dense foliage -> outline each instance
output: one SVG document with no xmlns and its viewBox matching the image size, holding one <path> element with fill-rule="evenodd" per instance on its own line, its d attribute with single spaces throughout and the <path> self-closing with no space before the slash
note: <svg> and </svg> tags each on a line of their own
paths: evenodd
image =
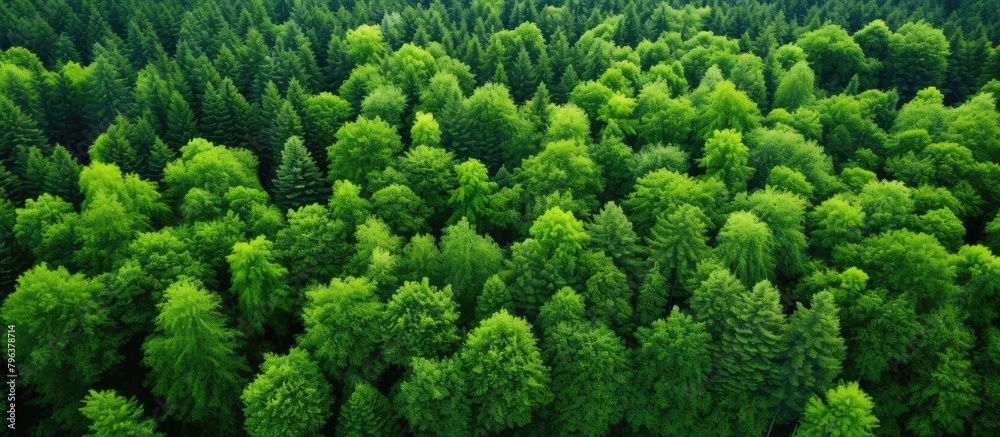
<svg viewBox="0 0 1000 437">
<path fill-rule="evenodd" d="M 1000 5 L 995 1 L 594 1 L 476 0 L 465 2 L 254 0 L 243 2 L 194 1 L 11 0 L 0 4 L 0 316 L 16 334 L 17 430 L 42 435 L 587 435 L 998 435 L 1000 428 L 1000 222 Z"/>
</svg>

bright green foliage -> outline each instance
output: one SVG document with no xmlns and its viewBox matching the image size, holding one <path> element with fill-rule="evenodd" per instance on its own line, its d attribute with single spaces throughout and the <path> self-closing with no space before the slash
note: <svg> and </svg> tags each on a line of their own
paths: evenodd
<svg viewBox="0 0 1000 437">
<path fill-rule="evenodd" d="M 837 307 L 833 295 L 826 290 L 812 296 L 810 308 L 805 309 L 800 302 L 796 310 L 789 319 L 789 328 L 785 334 L 785 342 L 788 346 L 787 356 L 780 375 L 779 417 L 790 419 L 803 409 L 809 397 L 831 388 L 841 369 L 841 365 L 846 355 L 846 348 L 840 334 L 840 326 Z"/>
<path fill-rule="evenodd" d="M 544 140 L 546 143 L 564 140 L 569 140 L 586 141 L 590 136 L 590 122 L 585 112 L 578 107 L 572 104 L 551 107 L 549 117 L 548 126 L 545 133 Z"/>
<path fill-rule="evenodd" d="M 790 111 L 794 111 L 800 107 L 807 105 L 814 99 L 815 75 L 806 62 L 800 61 L 794 65 L 790 70 L 783 75 L 774 95 L 773 108 L 784 108 Z"/>
<path fill-rule="evenodd" d="M 349 277 L 345 279 L 336 278 L 327 286 L 318 286 L 306 292 L 307 301 L 304 311 L 305 332 L 298 340 L 298 345 L 309 351 L 319 364 L 327 376 L 339 379 L 347 368 L 362 366 L 373 353 L 382 337 L 382 321 L 384 305 L 375 296 L 375 285 L 367 279 Z"/>
<path fill-rule="evenodd" d="M 639 138 L 650 143 L 659 142 L 666 144 L 674 143 L 681 144 L 687 143 L 693 130 L 693 126 L 696 115 L 695 109 L 686 97 L 672 98 L 671 88 L 662 82 L 653 82 L 644 86 L 638 96 L 635 112 L 638 122 L 637 130 Z"/>
<path fill-rule="evenodd" d="M 557 291 L 546 304 L 541 307 L 535 323 L 546 335 L 551 332 L 559 325 L 565 323 L 573 324 L 583 321 L 586 314 L 586 308 L 583 297 L 576 293 L 569 287 L 564 287 Z"/>
<path fill-rule="evenodd" d="M 320 432 L 325 423 L 332 414 L 331 409 L 333 401 L 332 388 L 321 373 L 318 365 L 302 349 L 294 348 L 286 355 L 266 354 L 259 372 L 255 378 L 243 391 L 241 396 L 245 418 L 244 428 L 250 436 L 308 436 Z"/>
<path fill-rule="evenodd" d="M 84 406 L 80 408 L 80 412 L 91 422 L 89 426 L 90 432 L 87 436 L 100 437 L 111 437 L 123 435 L 142 437 L 162 436 L 162 434 L 154 431 L 156 425 L 152 419 L 142 419 L 143 409 L 135 399 L 127 399 L 116 394 L 115 390 L 107 390 L 99 392 L 90 390 L 88 395 L 83 399 Z"/>
<path fill-rule="evenodd" d="M 369 181 L 379 172 L 383 171 L 390 163 L 393 156 L 402 150 L 400 138 L 393 126 L 379 118 L 371 119 L 359 117 L 356 121 L 344 124 L 336 133 L 336 141 L 328 148 L 329 164 L 329 177 L 331 181 L 345 179 L 357 184 Z"/>
<path fill-rule="evenodd" d="M 397 290 L 385 307 L 382 349 L 387 361 L 401 365 L 408 365 L 413 358 L 433 358 L 450 353 L 459 342 L 456 325 L 458 318 L 457 306 L 452 298 L 450 285 L 440 289 L 430 285 L 426 277 L 422 282 L 407 282 Z"/>
<path fill-rule="evenodd" d="M 654 264 L 646 273 L 639 288 L 636 303 L 636 322 L 641 326 L 645 326 L 650 324 L 654 321 L 661 318 L 665 315 L 667 307 L 672 296 L 673 288 L 668 283 L 666 278 L 660 272 L 659 264 Z"/>
<path fill-rule="evenodd" d="M 654 226 L 657 218 L 662 214 L 671 212 L 683 204 L 689 204 L 701 208 L 712 222 L 726 195 L 726 188 L 722 182 L 713 178 L 706 180 L 696 180 L 686 175 L 663 169 L 649 173 L 638 180 L 633 191 L 623 203 L 639 230 L 640 235 Z"/>
<path fill-rule="evenodd" d="M 249 370 L 245 360 L 236 350 L 236 331 L 227 328 L 225 318 L 220 312 L 222 299 L 193 282 L 181 280 L 168 287 L 164 294 L 164 300 L 159 306 L 160 312 L 155 321 L 157 331 L 143 343 L 144 356 L 143 363 L 151 369 L 148 380 L 151 391 L 175 408 L 171 414 L 184 420 L 196 422 L 213 429 L 224 430 L 239 423 L 234 413 L 238 407 L 240 393 L 245 385 L 245 375 Z"/>
<path fill-rule="evenodd" d="M 73 210 L 73 206 L 64 200 L 48 194 L 43 194 L 36 199 L 27 200 L 24 207 L 16 209 L 16 222 L 13 227 L 13 232 L 18 243 L 24 248 L 34 254 L 39 261 L 50 262 L 54 264 L 68 265 L 71 259 L 74 246 L 74 239 L 73 229 L 79 217 Z"/>
<path fill-rule="evenodd" d="M 349 181 L 343 180 L 339 180 L 333 183 L 333 193 L 328 203 L 330 219 L 343 221 L 351 231 L 368 219 L 371 208 L 371 204 L 368 200 L 361 197 L 361 187 Z"/>
<path fill-rule="evenodd" d="M 499 275 L 492 275 L 484 284 L 482 293 L 477 298 L 475 320 L 483 320 L 502 309 L 513 311 L 512 298 L 510 292 L 505 284 Z"/>
<path fill-rule="evenodd" d="M 264 237 L 260 236 L 250 241 L 234 245 L 231 254 L 226 257 L 232 274 L 232 285 L 230 291 L 238 297 L 241 325 L 245 324 L 250 331 L 259 333 L 263 330 L 265 324 L 278 318 L 276 312 L 291 309 L 287 301 L 289 292 L 283 280 L 288 270 L 275 262 L 272 252 L 273 244 Z"/>
<path fill-rule="evenodd" d="M 635 377 L 632 387 L 633 395 L 627 405 L 627 419 L 633 431 L 646 430 L 656 435 L 682 435 L 695 433 L 701 427 L 700 418 L 711 407 L 711 395 L 708 389 L 709 373 L 712 363 L 709 350 L 712 339 L 705 329 L 705 324 L 696 322 L 692 317 L 683 313 L 675 305 L 668 318 L 653 321 L 649 327 L 640 327 L 635 334 L 639 344 L 633 358 Z"/>
<path fill-rule="evenodd" d="M 303 108 L 302 121 L 305 137 L 305 144 L 310 154 L 317 163 L 327 163 L 326 148 L 331 143 L 339 129 L 351 114 L 351 108 L 349 103 L 340 97 L 327 92 L 322 92 L 307 99 Z"/>
<path fill-rule="evenodd" d="M 16 327 L 16 339 L 17 359 L 18 388 L 25 384 L 37 393 L 40 401 L 55 406 L 61 421 L 74 420 L 76 402 L 83 397 L 87 388 L 97 383 L 102 374 L 120 362 L 122 357 L 118 350 L 124 340 L 116 328 L 109 308 L 101 303 L 108 299 L 101 284 L 80 274 L 71 274 L 63 267 L 51 270 L 44 262 L 19 277 L 14 291 L 6 298 L 0 311 L 5 322 Z M 68 407 L 73 411 L 58 412 Z"/>
<path fill-rule="evenodd" d="M 969 325 L 983 327 L 989 326 L 999 316 L 996 297 L 1000 283 L 1000 258 L 995 257 L 989 249 L 980 245 L 961 247 L 958 251 L 956 261 L 957 274 L 956 283 L 961 286 L 968 297 L 966 309 L 969 313 Z"/>
<path fill-rule="evenodd" d="M 322 202 L 326 194 L 326 188 L 318 168 L 307 149 L 299 138 L 294 136 L 288 138 L 281 153 L 281 164 L 276 173 L 276 178 L 273 182 L 275 202 L 280 211 L 286 211 L 290 209 L 297 209 L 305 205 Z"/>
<path fill-rule="evenodd" d="M 684 280 L 692 273 L 698 261 L 702 259 L 708 251 L 706 232 L 708 225 L 708 220 L 700 208 L 687 204 L 682 204 L 670 213 L 658 217 L 656 222 L 647 241 L 651 257 L 660 267 L 675 284 Z"/>
<path fill-rule="evenodd" d="M 447 218 L 448 204 L 451 193 L 458 185 L 458 180 L 454 163 L 454 155 L 443 148 L 426 145 L 419 145 L 408 150 L 398 162 L 397 169 L 402 175 L 406 185 L 412 189 L 414 193 L 422 199 L 433 212 L 434 223 L 439 223 Z M 422 124 L 419 113 L 414 126 L 413 138 L 414 144 L 418 144 L 418 137 L 415 131 L 418 125 Z M 426 142 L 433 142 L 430 138 Z"/>
<path fill-rule="evenodd" d="M 553 207 L 534 222 L 529 230 L 530 236 L 537 241 L 541 249 L 551 263 L 560 271 L 570 274 L 577 268 L 577 260 L 589 240 L 589 236 L 585 231 L 582 223 L 575 218 L 571 212 L 566 212 L 557 207 Z"/>
<path fill-rule="evenodd" d="M 349 271 L 360 274 L 365 272 L 371 265 L 375 256 L 375 252 L 380 251 L 385 254 L 394 256 L 399 251 L 402 242 L 401 238 L 393 234 L 392 230 L 381 220 L 375 217 L 370 217 L 365 222 L 357 227 L 354 234 L 356 243 L 354 247 L 354 254 L 348 266 Z M 396 287 L 391 284 L 379 284 L 389 286 L 383 289 L 383 297 L 387 298 Z M 370 276 L 369 279 L 377 279 Z"/>
<path fill-rule="evenodd" d="M 454 225 L 444 228 L 440 244 L 445 283 L 451 284 L 456 299 L 465 314 L 469 314 L 475 305 L 476 295 L 482 290 L 486 280 L 500 271 L 503 255 L 500 247 L 488 236 L 479 235 L 467 220 L 463 219 Z"/>
<path fill-rule="evenodd" d="M 706 170 L 707 176 L 720 178 L 731 192 L 737 193 L 746 190 L 746 184 L 753 172 L 753 168 L 746 165 L 748 158 L 748 149 L 742 142 L 742 136 L 739 132 L 731 130 L 716 130 L 706 142 L 704 150 L 704 157 L 699 160 L 699 165 Z"/>
<path fill-rule="evenodd" d="M 774 250 L 775 260 L 778 271 L 788 276 L 793 277 L 801 273 L 805 267 L 807 240 L 804 234 L 805 211 L 807 206 L 806 200 L 793 194 L 776 190 L 771 187 L 755 192 L 747 198 L 745 207 L 767 224 L 774 237 Z"/>
<path fill-rule="evenodd" d="M 403 235 L 412 235 L 429 230 L 427 221 L 432 212 L 422 199 L 417 196 L 407 185 L 392 184 L 373 193 L 371 197 L 372 212 L 384 220 L 390 228 Z"/>
<path fill-rule="evenodd" d="M 173 199 L 180 199 L 192 188 L 198 187 L 220 196 L 233 187 L 242 186 L 253 188 L 262 188 L 257 176 L 257 159 L 247 151 L 218 146 L 202 139 L 196 139 L 181 148 L 181 158 L 167 165 L 165 169 L 163 182 L 167 185 L 166 195 Z M 83 184 L 81 175 L 81 189 Z"/>
<path fill-rule="evenodd" d="M 406 107 L 406 96 L 400 88 L 394 85 L 386 84 L 372 90 L 364 99 L 361 104 L 361 115 L 369 119 L 374 119 L 378 118 L 384 120 L 390 125 L 398 129 L 402 127 L 402 119 L 403 111 Z"/>
<path fill-rule="evenodd" d="M 835 254 L 835 259 L 841 262 L 848 262 L 862 269 L 872 277 L 871 286 L 883 288 L 902 295 L 909 301 L 914 303 L 921 312 L 943 306 L 956 291 L 955 286 L 956 271 L 954 259 L 938 241 L 930 235 L 903 230 L 889 232 L 876 236 L 870 237 L 858 244 Z"/>
<path fill-rule="evenodd" d="M 319 283 L 327 281 L 340 273 L 351 252 L 351 247 L 345 240 L 352 230 L 345 222 L 331 217 L 331 212 L 321 205 L 309 205 L 297 211 L 291 211 L 288 215 L 288 227 L 280 230 L 275 239 L 275 247 L 282 265 L 288 266 L 289 271 L 288 278 L 289 282 L 295 285 L 303 285 L 309 282 Z"/>
<path fill-rule="evenodd" d="M 694 288 L 689 303 L 697 321 L 705 323 L 706 329 L 717 342 L 720 338 L 732 305 L 739 300 L 741 295 L 746 293 L 746 287 L 731 273 L 725 269 L 719 269 L 710 273 L 707 278 Z"/>
<path fill-rule="evenodd" d="M 612 265 L 607 258 L 602 258 L 608 262 L 595 265 L 593 274 L 587 279 L 584 294 L 585 299 L 588 303 L 588 315 L 591 319 L 605 324 L 612 327 L 622 335 L 632 331 L 633 302 L 633 291 L 628 285 L 626 276 L 617 268 Z"/>
<path fill-rule="evenodd" d="M 541 197 L 555 191 L 568 192 L 581 201 L 589 208 L 597 207 L 596 195 L 604 189 L 599 174 L 599 170 L 592 160 L 588 157 L 586 149 L 582 143 L 571 139 L 547 144 L 542 152 L 526 159 L 521 164 L 520 171 L 517 175 L 519 181 L 524 185 L 527 195 L 531 197 Z"/>
<path fill-rule="evenodd" d="M 472 415 L 471 404 L 466 390 L 467 382 L 458 360 L 452 358 L 440 361 L 418 358 L 412 360 L 410 372 L 400 385 L 400 390 L 394 401 L 414 432 L 420 434 L 455 437 L 468 435 Z"/>
<path fill-rule="evenodd" d="M 383 54 L 386 49 L 383 39 L 383 35 L 379 26 L 366 25 L 362 25 L 354 29 L 348 31 L 346 35 L 347 51 L 348 57 L 357 65 L 376 63 L 380 62 Z"/>
<path fill-rule="evenodd" d="M 469 396 L 478 412 L 474 423 L 487 429 L 496 431 L 524 426 L 529 423 L 533 412 L 553 402 L 553 394 L 549 387 L 550 381 L 549 368 L 544 365 L 529 324 L 523 319 L 512 316 L 503 309 L 481 323 L 470 332 L 459 354 L 463 371 L 467 376 Z"/>
<path fill-rule="evenodd" d="M 775 266 L 775 239 L 773 233 L 766 223 L 762 222 L 753 212 L 740 211 L 730 215 L 717 237 L 716 253 L 720 258 L 744 284 L 754 284 L 760 281 L 773 277 Z"/>
<path fill-rule="evenodd" d="M 815 246 L 831 252 L 836 246 L 858 242 L 861 238 L 866 214 L 858 207 L 852 204 L 841 197 L 834 197 L 824 201 L 809 214 L 810 242 Z"/>
<path fill-rule="evenodd" d="M 433 236 L 428 234 L 420 234 L 412 237 L 408 243 L 404 246 L 400 255 L 399 264 L 400 279 L 404 281 L 417 281 L 428 277 L 432 284 L 442 283 L 443 269 L 440 251 Z"/>
<path fill-rule="evenodd" d="M 482 227 L 485 223 L 487 212 L 487 205 L 488 197 L 496 191 L 497 184 L 489 179 L 487 168 L 479 161 L 475 159 L 470 159 L 455 166 L 458 182 L 458 187 L 453 190 L 449 202 L 454 211 L 451 217 L 450 222 L 457 222 L 464 218 L 477 227 Z"/>
<path fill-rule="evenodd" d="M 435 119 L 433 113 L 424 113 L 418 111 L 414 117 L 414 122 L 410 132 L 412 144 L 416 147 L 423 146 L 435 148 L 441 145 L 441 131 L 439 123 Z"/>
<path fill-rule="evenodd" d="M 737 90 L 732 82 L 722 81 L 708 96 L 708 101 L 704 108 L 698 113 L 699 137 L 707 139 L 717 130 L 732 129 L 739 132 L 748 132 L 759 125 L 760 119 L 760 112 L 756 103 L 751 100 L 741 91 Z"/>
<path fill-rule="evenodd" d="M 375 388 L 368 384 L 363 383 L 356 385 L 351 395 L 342 407 L 339 415 L 336 435 L 348 437 L 370 437 L 383 436 L 392 437 L 400 434 L 400 430 L 396 421 L 395 414 L 387 398 Z"/>
<path fill-rule="evenodd" d="M 828 390 L 822 400 L 819 396 L 814 396 L 808 401 L 803 414 L 802 423 L 799 431 L 803 436 L 812 437 L 828 436 L 833 437 L 866 437 L 875 436 L 873 432 L 879 425 L 879 420 L 871 413 L 874 405 L 870 396 L 860 389 L 857 382 L 842 384 Z"/>
<path fill-rule="evenodd" d="M 150 225 L 147 217 L 128 210 L 124 204 L 118 201 L 118 197 L 100 190 L 92 199 L 90 205 L 85 207 L 74 229 L 75 239 L 80 246 L 74 255 L 76 264 L 93 274 L 110 270 L 119 260 L 119 253 L 138 233 L 150 230 Z"/>
<path fill-rule="evenodd" d="M 561 433 L 577 435 L 597 436 L 609 433 L 609 428 L 620 421 L 624 414 L 626 406 L 619 397 L 631 380 L 630 362 L 623 341 L 608 328 L 600 324 L 580 323 L 560 323 L 547 331 L 543 345 L 546 356 L 552 365 L 552 385 L 555 398 L 552 407 L 555 411 L 555 425 Z"/>
</svg>

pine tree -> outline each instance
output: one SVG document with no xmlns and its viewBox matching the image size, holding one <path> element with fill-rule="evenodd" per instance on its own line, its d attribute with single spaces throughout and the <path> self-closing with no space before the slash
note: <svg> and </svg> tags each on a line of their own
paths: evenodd
<svg viewBox="0 0 1000 437">
<path fill-rule="evenodd" d="M 247 147 L 248 129 L 251 122 L 251 107 L 229 78 L 225 78 L 216 86 L 209 82 L 202 105 L 202 131 L 207 139 L 215 143 L 231 147 Z"/>
<path fill-rule="evenodd" d="M 720 411 L 728 417 L 737 435 L 754 435 L 762 433 L 772 412 L 771 408 L 774 404 L 774 392 L 772 388 L 779 369 L 778 359 L 785 353 L 784 333 L 787 325 L 781 310 L 779 293 L 769 282 L 764 281 L 757 284 L 749 293 L 745 292 L 729 303 L 720 335 L 715 344 L 716 349 L 713 354 L 713 392 L 719 396 Z"/>
<path fill-rule="evenodd" d="M 516 104 L 521 104 L 529 98 L 534 91 L 537 85 L 537 75 L 533 66 L 528 52 L 524 46 L 522 45 L 516 57 L 510 73 L 510 86 L 512 96 Z"/>
<path fill-rule="evenodd" d="M 274 325 L 281 320 L 280 312 L 291 310 L 288 301 L 288 289 L 284 282 L 287 270 L 273 260 L 273 244 L 263 236 L 258 237 L 246 243 L 238 243 L 233 246 L 231 254 L 226 257 L 232 274 L 232 284 L 230 291 L 237 296 L 240 313 L 240 325 L 237 329 L 243 329 L 248 333 L 262 333 L 266 324 Z"/>
<path fill-rule="evenodd" d="M 35 122 L 18 107 L 5 97 L 0 96 L 0 164 L 11 166 L 14 160 L 17 146 L 44 146 L 46 142 L 44 135 Z"/>
<path fill-rule="evenodd" d="M 651 252 L 651 258 L 658 263 L 671 280 L 675 286 L 688 278 L 694 271 L 695 266 L 705 255 L 709 249 L 707 245 L 707 218 L 700 208 L 688 204 L 684 204 L 668 214 L 657 217 L 656 223 L 651 231 L 651 237 L 646 240 Z"/>
<path fill-rule="evenodd" d="M 654 264 L 646 273 L 638 293 L 636 307 L 636 311 L 637 321 L 640 326 L 645 326 L 664 316 L 669 303 L 671 288 L 666 279 L 660 272 L 659 264 Z"/>
<path fill-rule="evenodd" d="M 81 167 L 72 157 L 66 149 L 62 147 L 55 147 L 50 158 L 51 165 L 43 183 L 44 191 L 53 195 L 60 197 L 69 202 L 78 205 L 82 199 L 78 183 Z"/>
<path fill-rule="evenodd" d="M 199 135 L 195 117 L 193 112 L 181 93 L 175 91 L 171 94 L 169 107 L 167 111 L 167 126 L 163 137 L 167 144 L 176 150 L 187 144 L 187 142 Z"/>
<path fill-rule="evenodd" d="M 828 291 L 823 291 L 812 296 L 811 308 L 805 309 L 800 302 L 796 311 L 792 314 L 785 341 L 789 346 L 779 377 L 780 383 L 778 419 L 780 423 L 793 419 L 805 406 L 810 397 L 824 392 L 832 387 L 835 378 L 839 375 L 846 352 L 844 341 L 840 336 L 840 325 L 833 295 Z"/>
<path fill-rule="evenodd" d="M 327 191 L 324 181 L 318 168 L 298 136 L 292 136 L 287 139 L 281 154 L 281 164 L 276 173 L 276 177 L 273 181 L 273 192 L 276 206 L 282 211 L 299 208 L 314 203 L 320 203 L 325 199 Z"/>
<path fill-rule="evenodd" d="M 99 392 L 90 390 L 88 395 L 83 399 L 84 406 L 78 409 L 90 421 L 89 428 L 91 432 L 88 436 L 99 437 L 111 437 L 121 435 L 126 435 L 138 437 L 152 437 L 164 435 L 154 431 L 155 423 L 153 419 L 143 419 L 143 407 L 134 399 L 127 399 L 116 394 L 115 390 L 107 390 Z"/>
</svg>

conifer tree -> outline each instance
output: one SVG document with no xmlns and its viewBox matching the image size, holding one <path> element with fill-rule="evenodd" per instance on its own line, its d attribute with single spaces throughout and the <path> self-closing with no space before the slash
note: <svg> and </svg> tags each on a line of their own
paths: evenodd
<svg viewBox="0 0 1000 437">
<path fill-rule="evenodd" d="M 90 432 L 87 436 L 100 437 L 110 437 L 124 435 L 139 437 L 147 437 L 162 436 L 163 434 L 154 431 L 156 423 L 151 419 L 143 419 L 143 409 L 134 398 L 128 399 L 118 395 L 114 390 L 96 391 L 90 390 L 88 395 L 83 399 L 84 406 L 78 410 L 91 422 L 89 426 Z"/>
<path fill-rule="evenodd" d="M 163 137 L 167 144 L 173 148 L 178 149 L 183 146 L 189 141 L 198 135 L 198 130 L 194 114 L 189 105 L 181 93 L 175 91 L 171 94 L 169 106 L 167 110 L 166 129 Z"/>
<path fill-rule="evenodd" d="M 273 181 L 273 190 L 276 206 L 282 211 L 293 210 L 309 204 L 320 203 L 324 200 L 327 190 L 323 179 L 315 163 L 299 137 L 293 136 L 288 138 L 284 145 L 284 149 L 281 154 L 281 163 L 276 172 L 276 177 Z"/>
<path fill-rule="evenodd" d="M 332 388 L 323 376 L 317 364 L 302 349 L 294 348 L 286 355 L 266 354 L 259 374 L 244 390 L 241 396 L 243 402 L 245 418 L 244 429 L 252 436 L 271 436 L 275 435 L 298 436 L 313 435 L 320 432 L 327 420 L 332 414 L 331 410 L 333 401 Z"/>
<path fill-rule="evenodd" d="M 373 437 L 382 436 L 391 437 L 400 435 L 400 430 L 396 419 L 396 415 L 387 398 L 375 388 L 366 383 L 357 384 L 352 393 L 341 409 L 336 432 L 337 436 L 354 437 Z"/>
</svg>

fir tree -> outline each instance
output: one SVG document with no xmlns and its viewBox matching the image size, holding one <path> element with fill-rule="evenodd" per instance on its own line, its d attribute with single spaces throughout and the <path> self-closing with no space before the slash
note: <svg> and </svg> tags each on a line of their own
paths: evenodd
<svg viewBox="0 0 1000 437">
<path fill-rule="evenodd" d="M 303 206 L 321 202 L 325 199 L 327 190 L 324 181 L 318 168 L 300 139 L 295 136 L 287 138 L 281 156 L 281 164 L 276 173 L 276 177 L 273 181 L 275 203 L 282 212 L 291 209 L 297 209 Z"/>
</svg>

